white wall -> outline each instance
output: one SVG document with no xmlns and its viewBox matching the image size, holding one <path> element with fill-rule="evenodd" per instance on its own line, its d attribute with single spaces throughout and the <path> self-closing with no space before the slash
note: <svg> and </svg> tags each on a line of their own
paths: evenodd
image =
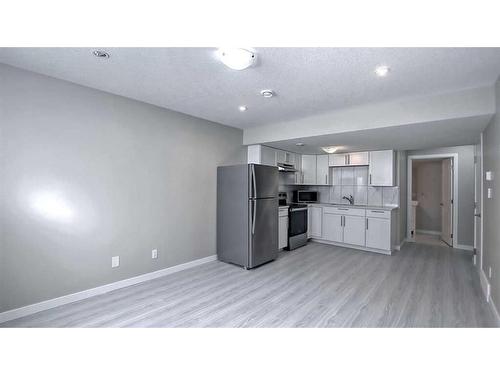
<svg viewBox="0 0 500 375">
<path fill-rule="evenodd" d="M 216 167 L 221 164 L 246 163 L 246 151 L 242 146 L 242 131 L 114 95 L 0 64 L 1 189 L 0 244 L 0 312 L 90 288 L 208 256 L 216 253 Z M 110 269 L 112 255 L 121 255 L 120 268 Z M 151 260 L 152 248 L 160 250 L 158 260 Z"/>
<path fill-rule="evenodd" d="M 483 222 L 483 270 L 491 286 L 491 294 L 498 310 L 500 307 L 500 232 L 499 228 L 500 218 L 500 190 L 499 186 L 500 176 L 500 118 L 498 112 L 484 132 L 483 139 L 483 171 L 492 171 L 494 175 L 494 181 L 486 181 L 483 174 Z M 496 82 L 496 100 L 497 110 L 500 110 L 500 80 Z M 487 199 L 487 188 L 493 189 L 493 195 L 491 199 Z M 488 276 L 490 266 L 492 269 L 492 278 Z"/>
</svg>

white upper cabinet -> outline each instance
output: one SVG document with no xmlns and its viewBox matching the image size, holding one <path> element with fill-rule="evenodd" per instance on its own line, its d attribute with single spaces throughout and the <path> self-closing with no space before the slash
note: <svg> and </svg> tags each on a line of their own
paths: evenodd
<svg viewBox="0 0 500 375">
<path fill-rule="evenodd" d="M 393 150 L 384 150 L 382 151 L 374 151 L 370 152 L 369 176 L 369 180 L 368 182 L 370 186 L 395 186 L 395 156 Z"/>
<path fill-rule="evenodd" d="M 302 155 L 302 184 L 308 184 L 315 185 L 317 182 L 317 164 L 316 166 L 317 159 L 316 155 Z"/>
<path fill-rule="evenodd" d="M 276 150 L 276 155 L 277 163 L 281 163 L 288 164 L 295 166 L 295 154 L 287 151 L 280 150 Z"/>
<path fill-rule="evenodd" d="M 317 171 L 316 174 L 316 184 L 319 185 L 328 185 L 329 183 L 329 155 L 317 155 L 316 162 Z"/>
<path fill-rule="evenodd" d="M 368 165 L 369 163 L 369 152 L 355 152 L 357 153 L 352 153 L 348 154 L 348 159 L 349 165 L 353 166 L 360 165 Z"/>
<path fill-rule="evenodd" d="M 347 162 L 347 154 L 330 154 L 329 157 L 329 166 L 334 166 L 332 167 L 340 166 L 344 166 L 348 165 Z"/>
<path fill-rule="evenodd" d="M 249 145 L 248 148 L 248 164 L 259 164 L 273 166 L 277 166 L 277 150 L 266 146 L 260 145 Z"/>
<path fill-rule="evenodd" d="M 329 166 L 335 167 L 344 166 L 348 166 L 369 165 L 369 152 L 354 152 L 356 153 L 336 154 L 329 154 Z"/>
</svg>

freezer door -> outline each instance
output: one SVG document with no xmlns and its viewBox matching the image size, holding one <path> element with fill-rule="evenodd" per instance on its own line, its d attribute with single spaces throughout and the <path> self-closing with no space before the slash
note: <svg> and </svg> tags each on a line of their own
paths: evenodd
<svg viewBox="0 0 500 375">
<path fill-rule="evenodd" d="M 277 258 L 278 252 L 278 198 L 269 198 L 267 199 L 259 199 L 249 200 L 250 226 L 249 230 L 250 234 L 249 239 L 249 268 L 252 268 Z"/>
<path fill-rule="evenodd" d="M 249 164 L 249 195 L 250 198 L 274 198 L 278 196 L 278 168 L 276 167 L 262 165 L 256 164 Z"/>
</svg>

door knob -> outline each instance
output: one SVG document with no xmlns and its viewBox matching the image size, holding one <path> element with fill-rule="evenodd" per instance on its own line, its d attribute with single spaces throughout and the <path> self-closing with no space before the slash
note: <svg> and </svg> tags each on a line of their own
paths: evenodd
<svg viewBox="0 0 500 375">
<path fill-rule="evenodd" d="M 479 217 L 480 219 L 481 215 L 482 214 L 474 214 L 475 217 Z"/>
</svg>

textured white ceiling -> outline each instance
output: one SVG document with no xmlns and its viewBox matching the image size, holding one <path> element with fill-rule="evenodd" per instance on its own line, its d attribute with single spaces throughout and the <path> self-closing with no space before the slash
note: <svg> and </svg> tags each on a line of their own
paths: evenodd
<svg viewBox="0 0 500 375">
<path fill-rule="evenodd" d="M 93 48 L 0 48 L 0 62 L 120 95 L 235 127 L 245 128 L 301 118 L 334 109 L 416 95 L 424 95 L 492 84 L 500 74 L 500 48 L 255 48 L 259 59 L 257 65 L 244 71 L 230 70 L 215 58 L 215 48 L 102 48 L 110 53 L 111 59 L 101 60 L 92 55 Z M 392 70 L 389 76 L 382 79 L 375 76 L 373 69 L 380 64 L 388 64 Z M 278 95 L 271 99 L 264 99 L 258 93 L 263 89 L 274 89 Z M 238 111 L 238 105 L 246 105 L 249 110 L 243 113 Z"/>
</svg>

